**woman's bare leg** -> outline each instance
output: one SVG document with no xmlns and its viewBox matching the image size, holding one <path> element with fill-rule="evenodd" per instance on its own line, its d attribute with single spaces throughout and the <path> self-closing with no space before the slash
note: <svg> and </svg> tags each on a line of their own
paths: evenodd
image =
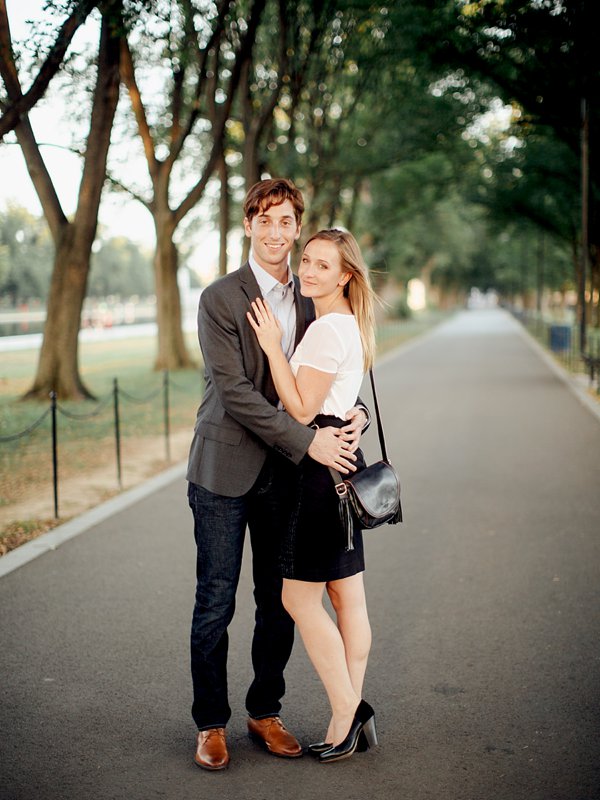
<svg viewBox="0 0 600 800">
<path fill-rule="evenodd" d="M 361 699 L 355 690 L 349 673 L 344 642 L 340 631 L 322 604 L 322 600 L 325 584 L 285 579 L 283 583 L 283 604 L 297 624 L 308 654 L 326 690 L 332 710 L 332 718 L 328 733 L 331 739 L 326 739 L 336 745 L 343 741 L 348 732 L 356 709 Z"/>
<path fill-rule="evenodd" d="M 363 577 L 363 573 L 359 573 L 350 577 L 328 583 L 327 590 L 337 617 L 337 624 L 341 634 L 345 649 L 347 666 L 354 690 L 358 697 L 362 697 L 362 692 L 367 663 L 372 641 L 371 629 L 368 617 Z"/>
<path fill-rule="evenodd" d="M 327 591 L 336 615 L 337 623 L 344 645 L 349 676 L 357 697 L 362 697 L 362 691 L 371 643 L 371 631 L 367 611 L 363 577 L 363 572 L 354 576 L 336 581 L 328 582 Z M 331 720 L 324 741 L 331 741 L 332 731 L 332 722 Z"/>
</svg>

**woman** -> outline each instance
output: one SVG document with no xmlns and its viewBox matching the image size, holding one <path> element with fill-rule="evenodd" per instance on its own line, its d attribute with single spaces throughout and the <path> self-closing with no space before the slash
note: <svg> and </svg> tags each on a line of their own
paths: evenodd
<svg viewBox="0 0 600 800">
<path fill-rule="evenodd" d="M 361 697 L 371 639 L 363 581 L 364 562 L 362 532 L 356 527 L 352 549 L 348 549 L 338 512 L 338 501 L 329 469 L 306 456 L 301 463 L 295 506 L 283 547 L 283 604 L 298 626 L 307 651 L 328 693 L 332 714 L 324 740 L 308 748 L 323 764 L 351 756 L 355 751 L 377 743 L 373 710 Z M 247 317 L 268 359 L 276 389 L 289 415 L 306 424 L 343 426 L 346 410 L 354 405 L 365 370 L 372 365 L 375 347 L 372 288 L 359 246 L 351 233 L 333 229 L 318 232 L 306 243 L 298 272 L 302 295 L 313 299 L 317 316 L 288 363 L 281 346 L 281 328 L 268 306 L 259 298 L 252 305 L 253 313 Z M 321 602 L 326 588 L 337 616 L 336 626 Z M 356 451 L 358 468 L 365 465 L 360 451 Z"/>
</svg>

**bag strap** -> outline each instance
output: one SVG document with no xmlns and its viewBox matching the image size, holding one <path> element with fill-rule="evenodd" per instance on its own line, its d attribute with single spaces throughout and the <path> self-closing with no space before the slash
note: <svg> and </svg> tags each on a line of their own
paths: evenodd
<svg viewBox="0 0 600 800">
<path fill-rule="evenodd" d="M 382 456 L 382 460 L 389 463 L 387 456 L 383 427 L 381 419 L 374 378 L 373 370 L 370 367 L 369 373 L 374 403 L 377 426 L 378 434 Z M 338 471 L 331 467 L 328 467 L 334 481 L 338 495 L 343 496 L 345 492 L 344 478 Z"/>
<path fill-rule="evenodd" d="M 375 385 L 373 370 L 370 367 L 369 373 L 375 409 L 378 433 L 382 457 L 382 461 L 388 462 L 387 453 L 382 422 L 379 407 Z"/>
</svg>

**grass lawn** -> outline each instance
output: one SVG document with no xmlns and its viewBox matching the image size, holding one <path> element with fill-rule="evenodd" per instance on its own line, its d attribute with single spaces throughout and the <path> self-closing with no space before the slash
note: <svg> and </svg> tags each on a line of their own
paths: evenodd
<svg viewBox="0 0 600 800">
<path fill-rule="evenodd" d="M 155 339 L 148 336 L 137 338 L 80 343 L 79 352 L 82 377 L 90 389 L 99 396 L 111 391 L 114 376 L 142 389 L 157 375 L 151 370 L 156 351 Z M 0 405 L 4 405 L 5 401 L 12 402 L 27 390 L 32 382 L 38 359 L 38 350 L 23 350 L 2 353 L 0 372 Z M 199 362 L 200 356 L 196 333 L 187 333 L 186 338 L 190 353 L 197 354 Z"/>
<path fill-rule="evenodd" d="M 133 339 L 81 343 L 80 361 L 83 380 L 96 397 L 96 401 L 59 402 L 57 418 L 59 474 L 61 480 L 86 472 L 109 460 L 116 463 L 115 424 L 113 381 L 117 377 L 119 388 L 119 422 L 123 446 L 132 447 L 136 439 L 161 435 L 164 430 L 164 408 L 163 375 L 154 371 L 155 343 L 153 336 Z M 20 402 L 19 398 L 30 386 L 36 368 L 38 352 L 33 350 L 3 353 L 0 371 L 0 437 L 8 437 L 26 430 L 47 413 L 40 425 L 26 435 L 8 442 L 0 442 L 0 469 L 2 476 L 0 507 L 17 503 L 27 496 L 33 485 L 41 492 L 52 491 L 52 452 L 50 402 Z M 169 428 L 173 431 L 185 428 L 192 430 L 196 411 L 202 392 L 202 377 L 199 369 L 169 373 Z M 188 343 L 191 353 L 199 353 L 196 337 L 190 333 Z M 32 527 L 28 521 L 16 520 L 18 531 Z"/>
</svg>

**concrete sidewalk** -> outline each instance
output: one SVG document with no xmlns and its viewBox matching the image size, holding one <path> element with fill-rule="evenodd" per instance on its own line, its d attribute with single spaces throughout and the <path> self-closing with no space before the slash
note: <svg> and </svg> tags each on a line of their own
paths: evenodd
<svg viewBox="0 0 600 800">
<path fill-rule="evenodd" d="M 188 637 L 194 590 L 194 549 L 182 471 L 90 523 L 90 528 L 0 579 L 0 797 L 4 800 L 203 798 L 382 798 L 473 800 L 595 800 L 600 797 L 599 701 L 600 697 L 600 499 L 600 425 L 503 311 L 465 312 L 387 359 L 376 370 L 389 450 L 402 478 L 406 524 L 367 533 L 367 584 L 374 643 L 365 696 L 376 707 L 381 744 L 379 749 L 324 768 L 308 758 L 285 762 L 262 753 L 246 737 L 243 701 L 250 675 L 250 640 L 253 618 L 249 556 L 245 562 L 230 643 L 230 690 L 234 714 L 228 731 L 232 763 L 225 773 L 207 774 L 192 764 L 194 730 L 189 713 Z M 298 642 L 288 669 L 284 719 L 305 744 L 319 737 L 328 721 L 324 694 Z M 376 435 L 367 436 L 366 453 L 376 455 Z"/>
</svg>

